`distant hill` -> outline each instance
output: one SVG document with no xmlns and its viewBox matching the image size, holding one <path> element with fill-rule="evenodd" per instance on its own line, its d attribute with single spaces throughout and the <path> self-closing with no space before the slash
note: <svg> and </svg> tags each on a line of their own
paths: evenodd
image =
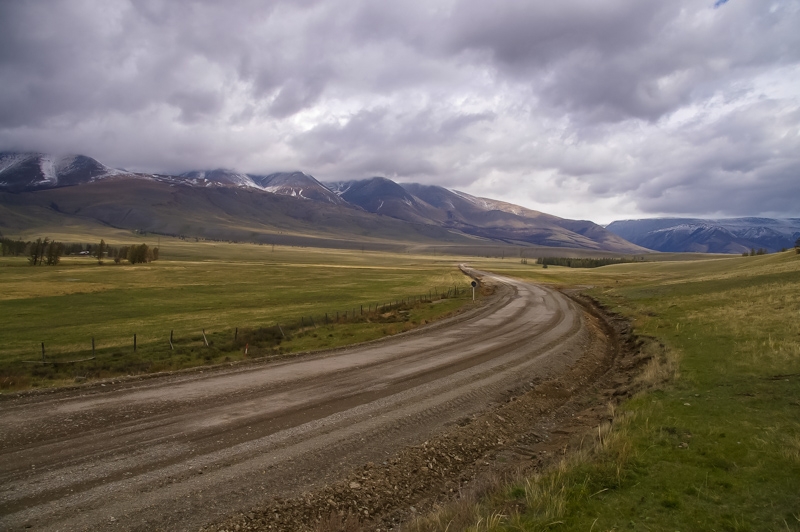
<svg viewBox="0 0 800 532">
<path fill-rule="evenodd" d="M 752 249 L 765 249 L 771 252 L 794 246 L 796 239 L 800 237 L 800 218 L 783 219 L 757 218 L 720 219 L 716 220 L 679 218 L 664 218 L 616 221 L 608 225 L 606 229 L 633 243 L 657 251 L 672 252 L 744 253 Z"/>
<path fill-rule="evenodd" d="M 291 235 L 296 240 L 301 234 L 305 242 L 321 238 L 333 246 L 337 240 L 346 247 L 372 239 L 425 244 L 470 245 L 477 243 L 495 243 L 507 246 L 539 246 L 625 254 L 642 254 L 645 250 L 588 221 L 567 220 L 511 204 L 428 185 L 396 183 L 384 177 L 325 184 L 300 171 L 260 175 L 241 173 L 231 169 L 195 170 L 176 175 L 136 173 L 110 168 L 91 158 L 81 155 L 58 157 L 41 154 L 4 153 L 0 155 L 0 231 L 18 231 L 47 219 L 57 225 L 59 217 L 76 218 L 109 226 L 169 234 L 239 240 L 276 241 L 276 234 Z"/>
</svg>

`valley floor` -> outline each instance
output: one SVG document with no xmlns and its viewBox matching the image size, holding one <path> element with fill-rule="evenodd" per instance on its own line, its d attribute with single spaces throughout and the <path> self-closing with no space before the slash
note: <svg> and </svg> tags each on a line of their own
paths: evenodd
<svg viewBox="0 0 800 532">
<path fill-rule="evenodd" d="M 0 511 L 4 528 L 49 530 L 152 529 L 193 530 L 237 509 L 256 526 L 289 530 L 319 525 L 321 518 L 351 512 L 363 520 L 398 523 L 420 498 L 459 489 L 490 455 L 522 443 L 530 428 L 524 419 L 534 412 L 549 414 L 575 392 L 574 379 L 585 382 L 604 372 L 611 350 L 602 323 L 555 290 L 485 275 L 484 282 L 499 285 L 497 294 L 471 311 L 417 331 L 347 349 L 304 356 L 298 359 L 180 374 L 158 379 L 105 382 L 77 389 L 4 397 L 1 413 Z M 515 402 L 512 408 L 486 407 L 526 393 L 531 402 Z M 340 480 L 367 462 L 371 463 L 357 479 Z M 553 452 L 552 443 L 543 435 L 541 453 Z M 309 492 L 317 492 L 316 504 L 308 501 Z"/>
</svg>

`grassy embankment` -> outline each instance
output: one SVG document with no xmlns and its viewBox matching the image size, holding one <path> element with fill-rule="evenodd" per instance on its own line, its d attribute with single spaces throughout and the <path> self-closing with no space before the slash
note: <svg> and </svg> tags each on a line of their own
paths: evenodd
<svg viewBox="0 0 800 532">
<path fill-rule="evenodd" d="M 0 257 L 0 390 L 5 391 L 73 383 L 81 380 L 177 369 L 243 359 L 248 345 L 248 358 L 338 347 L 401 332 L 457 311 L 467 303 L 468 279 L 456 268 L 454 259 L 418 256 L 234 244 L 183 241 L 161 237 L 161 259 L 150 264 L 116 265 L 111 260 L 100 266 L 90 257 L 65 257 L 59 266 L 30 267 L 25 258 Z M 381 305 L 427 294 L 433 290 L 434 300 L 385 309 Z M 111 245 L 136 243 L 137 237 L 123 234 L 107 239 Z M 460 297 L 436 298 L 457 285 L 461 291 Z M 24 362 L 41 360 L 41 345 L 44 341 L 47 365 Z M 95 359 L 75 362 L 92 357 L 92 337 L 95 342 Z M 173 330 L 174 351 L 168 344 Z M 69 235 L 59 235 L 59 240 L 70 241 Z M 132 351 L 134 333 L 138 349 Z M 203 328 L 210 346 L 204 345 Z M 157 244 L 153 236 L 146 243 Z"/>
<path fill-rule="evenodd" d="M 472 505 L 454 505 L 415 524 L 414 530 L 592 530 L 737 531 L 800 530 L 800 256 L 793 251 L 767 256 L 675 263 L 654 263 L 610 266 L 590 271 L 484 261 L 474 266 L 529 279 L 563 285 L 592 285 L 588 292 L 614 311 L 630 318 L 637 333 L 665 344 L 667 356 L 655 359 L 641 377 L 649 388 L 615 409 L 613 425 L 598 426 L 591 449 L 574 454 L 549 471 L 501 488 Z"/>
</svg>

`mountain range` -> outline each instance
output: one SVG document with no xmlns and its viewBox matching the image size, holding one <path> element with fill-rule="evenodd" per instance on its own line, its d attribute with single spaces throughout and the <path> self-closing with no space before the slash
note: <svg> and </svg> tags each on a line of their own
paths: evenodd
<svg viewBox="0 0 800 532">
<path fill-rule="evenodd" d="M 120 228 L 200 237 L 280 243 L 281 239 L 345 247 L 382 241 L 469 246 L 495 244 L 509 246 L 562 248 L 619 254 L 639 254 L 648 252 L 589 221 L 568 220 L 499 201 L 478 197 L 436 186 L 398 183 L 383 177 L 326 184 L 303 172 L 248 174 L 225 169 L 187 171 L 178 175 L 138 173 L 108 167 L 93 158 L 81 155 L 59 157 L 38 153 L 0 153 L 0 231 L 20 231 L 37 223 L 82 220 Z"/>
<path fill-rule="evenodd" d="M 616 221 L 605 227 L 610 231 L 631 242 L 655 251 L 670 252 L 741 253 L 762 249 L 771 252 L 793 247 L 800 236 L 800 218 L 779 219 L 747 217 L 749 218 L 718 219 L 664 218 Z"/>
<path fill-rule="evenodd" d="M 652 250 L 666 252 L 743 253 L 755 248 L 775 251 L 793 246 L 800 235 L 800 219 L 743 218 L 711 220 L 687 218 L 665 218 L 615 221 L 604 228 L 590 221 L 565 219 L 512 204 L 435 186 L 395 182 L 384 177 L 324 183 L 301 171 L 253 175 L 226 169 L 194 170 L 178 174 L 140 173 L 111 168 L 86 155 L 54 156 L 46 153 L 0 153 L 0 231 L 19 231 L 46 222 L 61 224 L 82 220 L 120 228 L 219 239 L 301 243 L 318 246 L 383 248 L 387 242 L 458 246 L 495 244 L 534 247 L 569 249 L 594 253 L 641 254 Z"/>
</svg>

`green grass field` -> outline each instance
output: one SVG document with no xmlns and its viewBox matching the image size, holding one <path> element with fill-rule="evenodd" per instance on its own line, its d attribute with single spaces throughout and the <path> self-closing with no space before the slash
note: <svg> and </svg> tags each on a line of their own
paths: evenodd
<svg viewBox="0 0 800 532">
<path fill-rule="evenodd" d="M 161 259 L 150 264 L 116 265 L 111 260 L 100 266 L 91 257 L 65 257 L 59 266 L 29 267 L 25 258 L 2 257 L 0 268 L 0 389 L 13 390 L 62 384 L 94 378 L 168 370 L 241 359 L 247 345 L 249 357 L 337 347 L 407 330 L 458 310 L 468 302 L 466 297 L 437 298 L 457 285 L 463 292 L 469 281 L 457 268 L 454 259 L 425 256 L 204 242 L 190 242 L 161 237 Z M 375 313 L 375 306 L 432 294 L 433 303 L 408 304 Z M 124 233 L 107 239 L 110 244 L 136 244 L 136 238 Z M 46 365 L 24 361 L 41 361 L 41 343 L 45 343 Z M 157 237 L 140 237 L 141 241 L 157 246 Z M 76 362 L 92 356 L 92 337 L 95 343 L 95 360 Z M 59 240 L 76 241 L 68 235 L 53 235 Z M 168 345 L 171 332 L 174 340 L 174 350 Z M 132 352 L 135 333 L 138 351 Z M 210 346 L 204 345 L 203 329 Z"/>
<path fill-rule="evenodd" d="M 594 448 L 571 456 L 552 470 L 507 487 L 486 497 L 469 511 L 474 513 L 472 530 L 537 530 L 736 531 L 800 530 L 800 256 L 792 251 L 768 256 L 696 261 L 615 265 L 592 270 L 583 270 L 483 261 L 472 265 L 540 282 L 587 287 L 587 292 L 632 321 L 636 332 L 666 345 L 668 358 L 650 366 L 642 377 L 650 387 L 616 409 L 614 424 L 599 427 Z M 418 524 L 422 530 L 445 530 L 447 510 Z"/>
<path fill-rule="evenodd" d="M 666 345 L 667 358 L 656 359 L 641 378 L 650 388 L 616 408 L 614 424 L 599 427 L 594 447 L 571 456 L 554 469 L 495 492 L 475 505 L 473 530 L 729 530 L 733 531 L 800 530 L 800 255 L 789 252 L 764 256 L 614 265 L 595 269 L 544 268 L 510 259 L 470 259 L 471 266 L 530 280 L 562 286 L 578 286 L 633 323 L 636 333 Z M 68 257 L 57 267 L 29 267 L 24 258 L 0 258 L 0 388 L 11 390 L 72 383 L 78 380 L 182 368 L 244 358 L 244 345 L 250 344 L 250 356 L 268 356 L 345 345 L 403 331 L 454 312 L 468 303 L 465 297 L 410 304 L 369 314 L 376 305 L 466 285 L 468 281 L 456 268 L 457 258 L 403 254 L 369 253 L 174 240 L 161 237 L 161 260 L 147 265 L 99 265 L 91 258 Z M 40 343 L 45 342 L 48 361 L 69 361 L 91 355 L 91 337 L 95 338 L 97 359 L 74 364 L 42 365 L 22 362 L 41 358 Z M 135 237 L 123 232 L 105 237 L 109 244 L 158 243 L 151 237 Z M 321 322 L 326 311 L 332 322 L 336 312 L 350 314 L 335 324 Z M 285 323 L 287 339 L 280 335 L 275 324 Z M 168 348 L 169 331 L 174 331 L 175 350 Z M 132 353 L 133 334 L 137 334 L 138 352 Z M 299 319 L 314 316 L 300 328 Z M 71 242 L 68 234 L 52 236 Z M 211 346 L 205 347 L 203 328 Z"/>
</svg>

